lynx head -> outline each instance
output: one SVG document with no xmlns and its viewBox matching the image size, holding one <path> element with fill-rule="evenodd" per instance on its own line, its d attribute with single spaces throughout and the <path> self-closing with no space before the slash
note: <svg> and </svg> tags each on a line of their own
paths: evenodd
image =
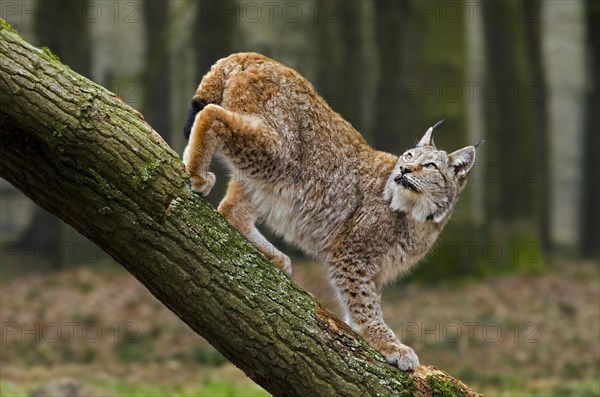
<svg viewBox="0 0 600 397">
<path fill-rule="evenodd" d="M 400 156 L 386 184 L 385 191 L 385 199 L 389 201 L 392 209 L 406 213 L 414 219 L 421 222 L 432 221 L 437 223 L 441 222 L 450 215 L 457 202 L 460 193 L 466 184 L 467 176 L 475 161 L 475 150 L 483 141 L 474 146 L 468 146 L 449 154 L 435 147 L 433 139 L 433 130 L 442 122 L 440 121 L 428 130 L 418 143 L 416 147 L 407 151 Z"/>
</svg>

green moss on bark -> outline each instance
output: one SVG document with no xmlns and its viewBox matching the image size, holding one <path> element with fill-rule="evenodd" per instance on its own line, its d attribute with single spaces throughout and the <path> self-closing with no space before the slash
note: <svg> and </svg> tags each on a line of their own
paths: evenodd
<svg viewBox="0 0 600 397">
<path fill-rule="evenodd" d="M 16 30 L 7 22 L 4 19 L 0 18 L 0 31 L 2 30 L 6 30 L 13 33 L 17 34 Z"/>
<path fill-rule="evenodd" d="M 60 58 L 49 49 L 48 47 L 45 46 L 40 48 L 40 50 L 50 59 L 56 62 L 60 62 Z"/>
<path fill-rule="evenodd" d="M 433 395 L 437 397 L 459 397 L 465 395 L 465 391 L 461 389 L 459 385 L 450 380 L 444 378 L 438 375 L 434 375 L 428 377 L 426 381 L 431 390 Z"/>
</svg>

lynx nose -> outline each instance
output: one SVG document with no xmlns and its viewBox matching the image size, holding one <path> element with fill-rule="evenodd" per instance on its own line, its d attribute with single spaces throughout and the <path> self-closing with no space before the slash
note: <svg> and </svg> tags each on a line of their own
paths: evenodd
<svg viewBox="0 0 600 397">
<path fill-rule="evenodd" d="M 402 165 L 400 168 L 402 175 L 413 172 L 413 169 L 406 165 Z"/>
</svg>

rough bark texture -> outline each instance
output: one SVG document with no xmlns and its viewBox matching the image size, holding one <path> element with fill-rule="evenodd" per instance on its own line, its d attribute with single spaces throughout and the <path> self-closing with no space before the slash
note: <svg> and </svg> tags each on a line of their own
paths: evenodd
<svg viewBox="0 0 600 397">
<path fill-rule="evenodd" d="M 34 48 L 21 38 L 0 18 L 0 175 L 46 209 L 56 214 L 105 250 L 124 266 L 172 311 L 265 389 L 278 396 L 477 395 L 469 388 L 433 367 L 423 366 L 411 374 L 404 374 L 391 366 L 343 323 L 318 304 L 314 298 L 296 285 L 241 237 L 214 209 L 188 188 L 181 160 L 139 114 L 110 92 L 73 72 L 48 51 Z"/>
</svg>

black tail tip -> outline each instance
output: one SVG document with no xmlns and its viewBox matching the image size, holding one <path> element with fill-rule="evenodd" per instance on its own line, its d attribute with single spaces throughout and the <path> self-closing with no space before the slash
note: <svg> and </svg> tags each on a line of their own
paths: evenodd
<svg viewBox="0 0 600 397">
<path fill-rule="evenodd" d="M 195 98 L 191 100 L 191 104 L 184 126 L 183 131 L 185 139 L 188 140 L 190 136 L 191 132 L 196 116 L 208 103 L 199 99 Z"/>
</svg>

